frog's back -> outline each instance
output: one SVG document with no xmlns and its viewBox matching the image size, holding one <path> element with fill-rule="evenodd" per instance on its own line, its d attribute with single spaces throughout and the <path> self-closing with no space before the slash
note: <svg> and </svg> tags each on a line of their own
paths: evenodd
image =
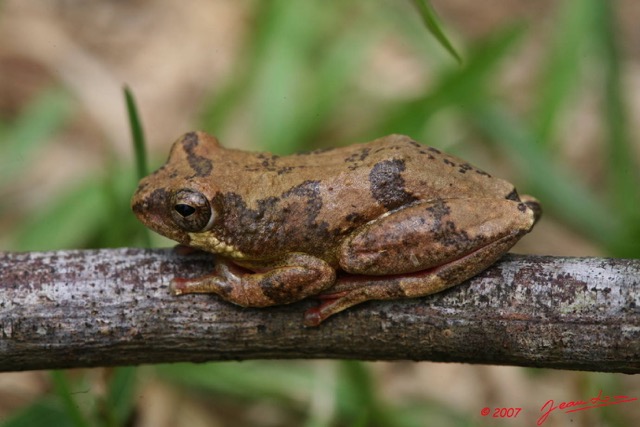
<svg viewBox="0 0 640 427">
<path fill-rule="evenodd" d="M 281 157 L 266 153 L 251 153 L 234 150 L 226 150 L 221 157 L 238 165 L 219 168 L 223 172 L 212 181 L 217 182 L 227 182 L 222 187 L 228 191 L 242 195 L 251 207 L 256 208 L 259 201 L 268 198 L 280 199 L 284 196 L 295 194 L 309 194 L 313 187 L 313 193 L 321 199 L 322 212 L 328 215 L 333 211 L 344 211 L 346 202 L 364 220 L 369 220 L 386 211 L 395 209 L 418 200 L 428 200 L 458 198 L 517 198 L 513 185 L 503 180 L 494 177 L 457 157 L 449 155 L 435 148 L 423 145 L 404 135 L 390 135 L 370 142 L 343 147 Z M 229 179 L 228 170 L 242 169 L 242 179 Z M 243 156 L 235 161 L 233 156 Z"/>
<path fill-rule="evenodd" d="M 322 178 L 333 187 L 351 183 L 352 187 L 366 187 L 372 194 L 382 193 L 386 190 L 402 191 L 412 195 L 413 199 L 428 200 L 439 198 L 470 198 L 497 197 L 504 198 L 513 197 L 514 187 L 510 183 L 494 177 L 463 160 L 445 153 L 435 148 L 418 143 L 407 136 L 394 134 L 370 142 L 306 154 L 300 154 L 281 158 L 290 170 L 297 170 L 300 181 Z"/>
<path fill-rule="evenodd" d="M 466 161 L 443 152 L 439 149 L 421 144 L 406 136 L 400 135 L 392 135 L 382 139 L 383 143 L 390 140 L 392 146 L 400 153 L 394 159 L 401 161 L 404 168 L 402 176 L 405 181 L 405 187 L 418 198 L 423 200 L 452 198 L 513 198 L 516 190 L 512 184 L 504 180 L 494 177 Z"/>
</svg>

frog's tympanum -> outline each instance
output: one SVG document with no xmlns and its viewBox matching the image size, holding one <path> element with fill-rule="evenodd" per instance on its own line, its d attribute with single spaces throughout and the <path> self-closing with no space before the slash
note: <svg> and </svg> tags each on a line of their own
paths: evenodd
<svg viewBox="0 0 640 427">
<path fill-rule="evenodd" d="M 363 301 L 425 296 L 456 285 L 484 270 L 498 259 L 532 228 L 541 212 L 538 202 L 531 197 L 519 196 L 512 184 L 494 177 L 462 160 L 416 142 L 407 136 L 393 135 L 362 144 L 287 156 L 242 151 L 221 147 L 216 138 L 200 132 L 185 134 L 174 144 L 167 163 L 154 173 L 142 180 L 132 200 L 133 211 L 143 223 L 153 230 L 186 246 L 218 254 L 214 274 L 194 279 L 174 279 L 172 289 L 175 294 L 214 293 L 226 300 L 245 307 L 261 307 L 290 303 L 315 295 L 322 303 L 305 314 L 305 325 L 317 325 L 328 317 Z"/>
</svg>

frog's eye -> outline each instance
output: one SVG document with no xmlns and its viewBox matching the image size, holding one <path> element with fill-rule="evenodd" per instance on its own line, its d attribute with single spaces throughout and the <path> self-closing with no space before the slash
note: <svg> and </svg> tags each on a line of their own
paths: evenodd
<svg viewBox="0 0 640 427">
<path fill-rule="evenodd" d="M 183 229 L 190 232 L 205 231 L 209 229 L 213 223 L 215 214 L 211 208 L 210 204 L 206 197 L 201 193 L 197 191 L 188 189 L 182 189 L 175 193 L 172 201 L 171 214 L 175 222 Z"/>
</svg>

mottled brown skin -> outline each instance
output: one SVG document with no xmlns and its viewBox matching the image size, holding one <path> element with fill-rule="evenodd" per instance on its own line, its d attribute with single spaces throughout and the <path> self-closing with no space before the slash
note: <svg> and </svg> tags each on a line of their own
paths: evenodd
<svg viewBox="0 0 640 427">
<path fill-rule="evenodd" d="M 188 246 L 220 254 L 214 275 L 194 279 L 175 279 L 172 286 L 175 294 L 203 292 L 216 294 L 238 305 L 260 307 L 293 302 L 317 294 L 323 301 L 320 306 L 307 312 L 305 318 L 306 325 L 317 325 L 329 316 L 366 300 L 425 296 L 460 283 L 487 268 L 532 228 L 540 213 L 539 203 L 528 196 L 519 197 L 513 185 L 490 175 L 459 159 L 400 135 L 391 135 L 365 144 L 281 157 L 266 153 L 256 153 L 222 148 L 214 137 L 201 132 L 193 132 L 185 135 L 174 144 L 167 163 L 154 173 L 142 180 L 132 200 L 132 209 L 143 223 L 155 231 Z"/>
</svg>

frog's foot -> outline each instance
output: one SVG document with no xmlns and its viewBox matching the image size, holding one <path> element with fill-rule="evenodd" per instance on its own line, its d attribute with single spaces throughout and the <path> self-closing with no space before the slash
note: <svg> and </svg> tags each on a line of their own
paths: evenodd
<svg viewBox="0 0 640 427">
<path fill-rule="evenodd" d="M 353 275 L 347 274 L 339 277 L 326 294 L 317 295 L 321 301 L 320 305 L 305 311 L 304 322 L 305 326 L 317 326 L 332 315 L 358 304 L 370 300 L 383 300 L 420 297 L 436 293 L 459 284 L 481 272 L 497 261 L 519 238 L 518 233 L 503 238 L 446 264 L 417 272 L 397 275 L 377 276 Z"/>
<path fill-rule="evenodd" d="M 214 274 L 194 279 L 177 278 L 172 281 L 171 288 L 173 295 L 179 295 L 193 293 L 214 293 L 228 301 L 244 307 L 263 307 L 290 303 L 321 292 L 333 284 L 335 280 L 335 270 L 323 260 L 306 254 L 294 253 L 275 263 L 269 265 L 268 269 L 261 269 L 255 272 L 242 268 L 225 259 L 218 259 Z"/>
<path fill-rule="evenodd" d="M 346 289 L 318 295 L 315 297 L 321 301 L 318 306 L 308 309 L 304 315 L 304 325 L 312 327 L 317 326 L 322 322 L 332 315 L 358 304 L 372 299 L 376 300 L 393 299 L 403 298 L 407 296 L 397 281 L 398 278 L 393 276 L 382 277 L 370 276 L 344 276 L 336 282 L 336 287 L 332 287 L 331 290 L 338 289 Z M 402 281 L 411 280 L 415 281 L 420 280 L 419 274 L 413 274 L 402 277 Z"/>
<path fill-rule="evenodd" d="M 438 268 L 415 273 L 393 276 L 372 276 L 350 275 L 341 277 L 330 290 L 334 292 L 318 295 L 320 302 L 319 306 L 308 309 L 304 315 L 304 325 L 313 327 L 318 325 L 329 317 L 353 306 L 369 300 L 387 300 L 411 297 L 411 289 L 421 288 L 423 295 L 435 293 L 459 283 L 445 284 L 438 276 Z"/>
</svg>

